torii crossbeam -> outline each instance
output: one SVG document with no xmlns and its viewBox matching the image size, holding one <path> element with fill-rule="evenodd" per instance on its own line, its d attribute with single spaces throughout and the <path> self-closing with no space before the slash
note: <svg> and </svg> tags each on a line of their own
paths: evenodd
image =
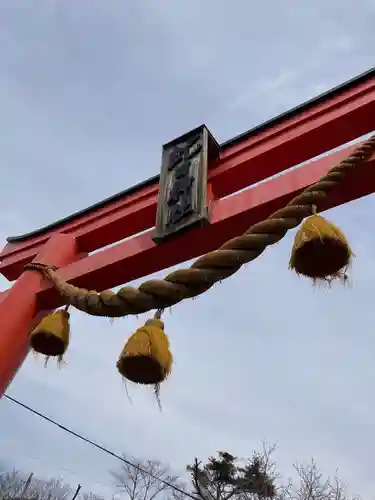
<svg viewBox="0 0 375 500">
<path fill-rule="evenodd" d="M 219 146 L 213 160 L 208 162 L 205 202 L 209 210 L 209 223 L 202 227 L 190 229 L 163 242 L 155 242 L 154 228 L 156 219 L 160 178 L 157 176 L 84 210 L 31 233 L 7 239 L 7 244 L 0 254 L 0 273 L 10 281 L 16 281 L 10 289 L 0 294 L 0 398 L 27 355 L 29 331 L 43 316 L 62 305 L 62 299 L 49 282 L 44 282 L 38 273 L 23 270 L 24 266 L 32 261 L 59 266 L 61 277 L 77 286 L 101 291 L 161 270 L 213 250 L 230 238 L 241 234 L 252 224 L 264 219 L 273 212 L 282 207 L 296 195 L 327 173 L 331 166 L 349 155 L 353 147 L 344 148 L 317 159 L 313 158 L 373 131 L 375 111 L 375 68 L 352 80 Z M 342 184 L 340 189 L 327 196 L 321 208 L 325 210 L 375 192 L 375 155 L 361 168 L 361 175 Z M 90 253 L 121 240 L 118 244 L 94 254 Z M 284 171 L 298 165 L 294 170 Z"/>
</svg>

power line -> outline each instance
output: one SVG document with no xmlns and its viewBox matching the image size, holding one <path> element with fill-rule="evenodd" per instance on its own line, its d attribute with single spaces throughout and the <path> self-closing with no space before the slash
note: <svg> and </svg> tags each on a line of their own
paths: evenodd
<svg viewBox="0 0 375 500">
<path fill-rule="evenodd" d="M 197 497 L 172 484 L 167 481 L 160 478 L 139 466 L 122 457 L 111 450 L 87 438 L 65 426 L 52 419 L 14 398 L 4 393 L 4 398 L 5 398 L 25 409 L 66 432 L 98 449 L 136 469 L 142 473 L 148 475 L 154 479 L 159 481 L 170 488 L 194 500 L 199 500 Z"/>
</svg>

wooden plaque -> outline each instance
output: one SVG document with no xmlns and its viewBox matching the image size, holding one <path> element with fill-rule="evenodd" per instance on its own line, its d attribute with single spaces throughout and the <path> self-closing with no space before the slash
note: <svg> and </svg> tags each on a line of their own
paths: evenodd
<svg viewBox="0 0 375 500">
<path fill-rule="evenodd" d="M 209 216 L 207 204 L 207 178 L 208 164 L 214 161 L 219 157 L 220 147 L 206 127 L 203 125 L 163 146 L 156 223 L 153 239 L 156 243 L 160 243 L 188 229 L 195 227 L 200 227 L 209 223 Z"/>
</svg>

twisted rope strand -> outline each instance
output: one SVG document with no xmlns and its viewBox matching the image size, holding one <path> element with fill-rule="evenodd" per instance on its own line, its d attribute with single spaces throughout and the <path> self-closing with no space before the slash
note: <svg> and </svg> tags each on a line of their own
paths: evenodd
<svg viewBox="0 0 375 500">
<path fill-rule="evenodd" d="M 34 263 L 29 264 L 24 268 L 40 272 L 53 283 L 67 304 L 94 316 L 118 317 L 143 313 L 155 309 L 165 309 L 183 300 L 197 296 L 208 290 L 216 283 L 233 275 L 245 264 L 259 257 L 267 247 L 280 241 L 288 231 L 300 225 L 304 218 L 314 214 L 314 208 L 333 189 L 337 187 L 348 173 L 367 161 L 375 150 L 375 134 L 361 145 L 353 153 L 329 171 L 327 175 L 295 197 L 283 208 L 270 215 L 267 219 L 251 226 L 243 235 L 230 239 L 215 251 L 210 252 L 196 260 L 190 268 L 173 271 L 162 280 L 149 280 L 143 283 L 139 287 L 125 286 L 116 293 L 110 290 L 98 292 L 78 288 L 64 281 L 58 274 L 55 267 Z"/>
</svg>

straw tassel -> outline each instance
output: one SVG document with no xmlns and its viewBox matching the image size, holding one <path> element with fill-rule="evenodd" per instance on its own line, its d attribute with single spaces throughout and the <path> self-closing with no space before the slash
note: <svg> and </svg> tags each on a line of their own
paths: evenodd
<svg viewBox="0 0 375 500">
<path fill-rule="evenodd" d="M 320 215 L 315 214 L 305 219 L 296 235 L 291 255 L 289 267 L 297 273 L 310 278 L 314 281 L 326 281 L 330 282 L 335 279 L 347 280 L 347 276 L 346 272 L 352 260 L 353 253 L 343 232 L 336 226 Z"/>
<path fill-rule="evenodd" d="M 47 357 L 57 357 L 59 361 L 61 361 L 69 345 L 70 329 L 70 325 L 69 321 L 70 315 L 67 309 L 57 311 L 43 318 L 39 325 L 29 334 L 29 343 L 32 350 Z"/>
<path fill-rule="evenodd" d="M 137 384 L 158 386 L 162 382 L 170 375 L 172 367 L 173 358 L 169 348 L 169 341 L 167 336 L 164 331 L 164 323 L 157 314 L 153 319 L 147 320 L 144 326 L 137 329 L 135 333 L 128 339 L 118 360 L 117 364 L 117 368 L 119 372 L 124 378 Z"/>
</svg>

